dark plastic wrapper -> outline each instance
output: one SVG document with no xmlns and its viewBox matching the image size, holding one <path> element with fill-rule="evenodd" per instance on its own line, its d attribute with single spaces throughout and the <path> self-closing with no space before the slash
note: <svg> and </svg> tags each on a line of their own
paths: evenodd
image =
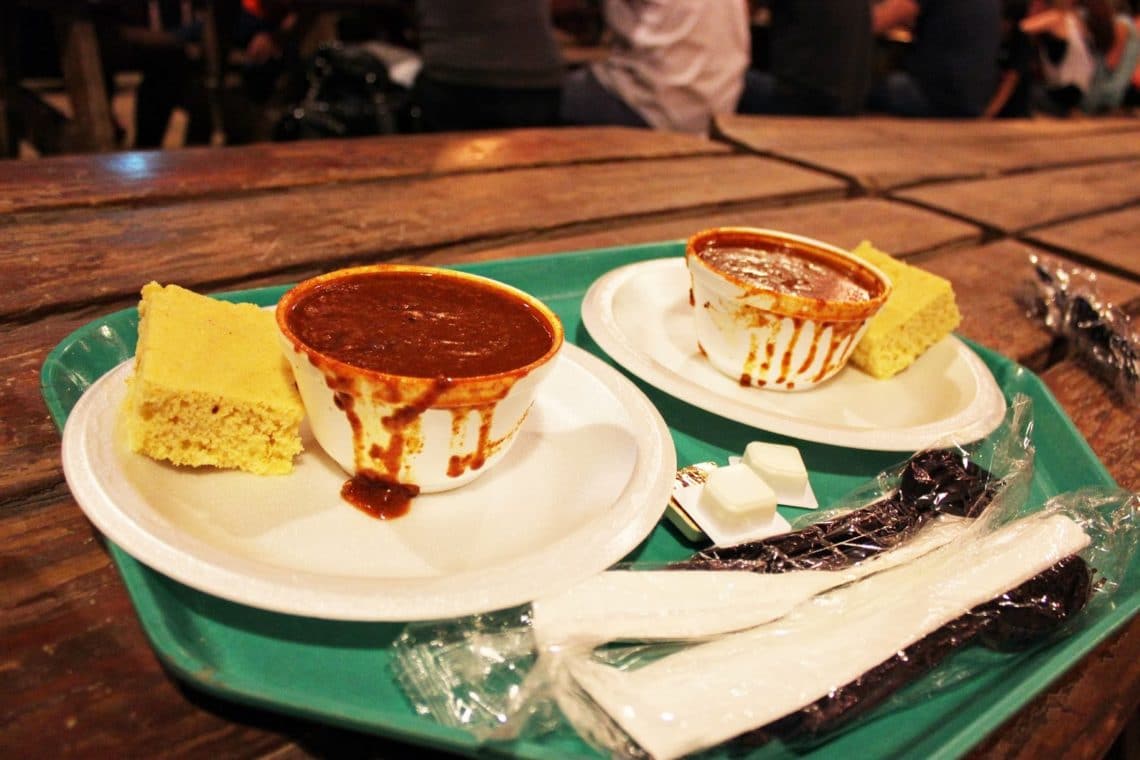
<svg viewBox="0 0 1140 760">
<path fill-rule="evenodd" d="M 1021 398 L 1013 402 L 1005 422 L 996 434 L 979 443 L 962 446 L 948 444 L 918 452 L 898 468 L 883 473 L 830 508 L 809 513 L 793 522 L 793 533 L 731 547 L 712 547 L 672 566 L 678 569 L 732 570 L 774 573 L 796 570 L 836 570 L 868 558 L 904 542 L 940 513 L 976 519 L 999 492 L 1015 490 L 1006 501 L 1024 500 L 1032 470 L 1031 413 L 1027 399 Z"/>
<path fill-rule="evenodd" d="M 1140 337 L 1128 314 L 1101 297 L 1095 273 L 1076 267 L 1067 268 L 1047 258 L 1031 254 L 1030 259 L 1034 273 L 1031 291 L 1024 296 L 1031 312 L 1038 317 L 1053 334 L 1067 341 L 1083 361 L 1130 404 L 1140 403 Z"/>
<path fill-rule="evenodd" d="M 730 547 L 712 547 L 672 566 L 677 569 L 698 570 L 742 570 L 767 573 L 780 573 L 795 570 L 834 570 L 849 566 L 902 543 L 940 513 L 975 518 L 986 508 L 999 484 L 998 479 L 963 452 L 950 449 L 932 449 L 918 453 L 904 465 L 898 484 L 889 495 L 861 508 L 846 510 L 822 520 L 813 515 L 814 521 L 791 533 Z"/>
<path fill-rule="evenodd" d="M 1108 602 L 1135 548 L 1137 495 L 1103 489 L 1062 495 L 1037 510 L 1027 505 L 1033 457 L 1029 401 L 1016 398 L 1004 425 L 983 441 L 961 447 L 950 442 L 919 453 L 829 508 L 806 516 L 794 533 L 729 549 L 712 548 L 664 568 L 614 569 L 570 592 L 523 608 L 439 623 L 409 625 L 395 645 L 394 670 L 415 709 L 490 742 L 544 734 L 567 722 L 603 754 L 624 757 L 675 757 L 729 741 L 747 745 L 773 740 L 813 743 L 824 740 L 873 709 L 879 714 L 909 705 L 984 671 L 985 660 L 962 655 L 982 647 L 1008 652 L 1046 645 L 1072 628 L 1082 611 Z M 907 620 L 916 633 L 900 640 L 879 642 L 883 659 L 874 660 L 873 640 L 896 618 Z M 849 662 L 850 637 L 867 644 L 866 665 Z M 805 642 L 784 657 L 774 653 L 787 640 Z"/>
<path fill-rule="evenodd" d="M 985 663 L 954 656 L 970 643 L 1005 653 L 1035 650 L 1066 634 L 1078 621 L 1082 610 L 1108 604 L 1136 548 L 1140 498 L 1120 490 L 1091 489 L 1058 495 L 1041 509 L 1071 517 L 1091 539 L 1088 547 L 1078 555 L 1069 556 L 1012 589 L 962 615 L 855 680 L 840 687 L 826 697 L 778 721 L 741 737 L 747 743 L 762 743 L 775 738 L 794 743 L 814 743 L 828 738 L 868 711 L 885 704 L 884 710 L 901 709 L 978 674 Z M 897 691 L 941 665 L 935 674 L 901 696 Z"/>
</svg>

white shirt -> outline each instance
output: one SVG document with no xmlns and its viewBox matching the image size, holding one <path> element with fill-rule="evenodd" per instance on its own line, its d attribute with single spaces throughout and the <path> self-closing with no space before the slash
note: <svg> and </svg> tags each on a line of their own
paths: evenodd
<svg viewBox="0 0 1140 760">
<path fill-rule="evenodd" d="M 1056 88 L 1072 85 L 1084 92 L 1088 91 L 1095 69 L 1095 61 L 1090 50 L 1079 21 L 1075 14 L 1066 14 L 1065 25 L 1067 47 L 1063 59 L 1058 63 L 1052 63 L 1043 50 L 1041 56 L 1042 77 L 1047 87 Z"/>
<path fill-rule="evenodd" d="M 745 0 L 605 0 L 604 13 L 607 24 L 615 38 L 609 57 L 592 65 L 592 71 L 602 85 L 619 96 L 654 128 L 699 133 L 706 133 L 713 114 L 733 113 L 743 88 L 743 77 L 750 61 L 750 30 Z"/>
</svg>

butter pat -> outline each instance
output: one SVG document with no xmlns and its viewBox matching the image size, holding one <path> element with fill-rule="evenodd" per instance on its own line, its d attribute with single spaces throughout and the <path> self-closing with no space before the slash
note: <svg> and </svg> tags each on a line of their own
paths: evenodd
<svg viewBox="0 0 1140 760">
<path fill-rule="evenodd" d="M 798 449 L 792 446 L 753 441 L 745 449 L 742 461 L 765 481 L 777 493 L 799 494 L 803 492 L 808 479 L 807 471 Z"/>
<path fill-rule="evenodd" d="M 776 511 L 777 500 L 774 490 L 752 468 L 742 463 L 714 469 L 707 478 L 702 496 L 702 500 L 710 511 L 714 512 L 722 519 L 738 525 L 770 522 Z"/>
<path fill-rule="evenodd" d="M 666 514 L 684 536 L 693 542 L 705 537 L 717 546 L 726 547 L 791 532 L 791 525 L 773 506 L 769 511 L 740 514 L 731 509 L 726 509 L 714 493 L 706 496 L 706 486 L 712 473 L 727 470 L 709 461 L 682 468 L 676 475 L 671 502 Z M 747 466 L 738 461 L 729 463 L 748 470 Z M 754 488 L 756 476 L 753 472 L 752 482 Z"/>
</svg>

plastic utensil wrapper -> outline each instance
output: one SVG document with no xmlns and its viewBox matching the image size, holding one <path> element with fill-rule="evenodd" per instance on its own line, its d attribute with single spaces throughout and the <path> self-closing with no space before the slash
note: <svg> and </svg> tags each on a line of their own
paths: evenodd
<svg viewBox="0 0 1140 760">
<path fill-rule="evenodd" d="M 910 706 L 940 690 L 987 672 L 986 659 L 971 654 L 996 649 L 1007 657 L 1052 643 L 1072 629 L 1087 609 L 1108 603 L 1135 550 L 1138 495 L 1104 487 L 1061 494 L 1040 505 L 1030 505 L 1033 453 L 1030 403 L 1016 398 L 1003 425 L 984 440 L 961 446 L 948 441 L 890 468 L 828 509 L 806 514 L 792 533 L 734 547 L 708 549 L 668 566 L 613 568 L 560 593 L 517 608 L 467 618 L 409 625 L 395 643 L 393 669 L 415 710 L 491 743 L 538 736 L 567 723 L 598 750 L 608 756 L 675 758 L 727 743 L 745 746 L 777 740 L 792 744 L 823 741 L 872 710 L 878 715 Z"/>
</svg>

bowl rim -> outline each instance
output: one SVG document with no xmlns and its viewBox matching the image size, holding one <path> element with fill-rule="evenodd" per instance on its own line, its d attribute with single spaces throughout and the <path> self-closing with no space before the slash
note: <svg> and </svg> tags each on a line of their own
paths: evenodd
<svg viewBox="0 0 1140 760">
<path fill-rule="evenodd" d="M 704 272 L 718 280 L 731 283 L 742 291 L 738 297 L 744 299 L 760 296 L 765 299 L 764 309 L 783 316 L 806 318 L 822 321 L 854 321 L 870 319 L 881 309 L 893 292 L 894 286 L 889 276 L 876 266 L 835 245 L 810 237 L 768 228 L 741 226 L 720 226 L 699 231 L 688 238 L 685 249 L 685 256 L 691 275 L 695 278 L 697 272 Z M 866 300 L 854 301 L 838 301 L 798 295 L 742 281 L 714 268 L 699 253 L 708 242 L 719 238 L 730 238 L 736 241 L 781 241 L 797 247 L 810 249 L 814 254 L 840 261 L 842 269 L 864 271 L 880 284 L 880 291 Z"/>
<path fill-rule="evenodd" d="M 445 376 L 452 384 L 469 386 L 526 376 L 551 361 L 561 349 L 565 339 L 563 323 L 553 310 L 538 298 L 518 288 L 488 277 L 439 266 L 395 263 L 377 263 L 336 269 L 300 281 L 283 293 L 275 308 L 275 319 L 280 333 L 296 350 L 310 356 L 317 356 L 334 370 L 361 374 L 365 377 L 383 381 L 425 382 L 438 380 L 441 376 L 406 375 L 357 366 L 343 361 L 309 346 L 296 335 L 288 324 L 288 316 L 292 307 L 301 296 L 324 283 L 348 277 L 378 273 L 406 272 L 469 282 L 476 282 L 519 299 L 537 311 L 547 323 L 552 333 L 550 346 L 546 352 L 526 364 L 496 373 L 481 375 Z"/>
</svg>

